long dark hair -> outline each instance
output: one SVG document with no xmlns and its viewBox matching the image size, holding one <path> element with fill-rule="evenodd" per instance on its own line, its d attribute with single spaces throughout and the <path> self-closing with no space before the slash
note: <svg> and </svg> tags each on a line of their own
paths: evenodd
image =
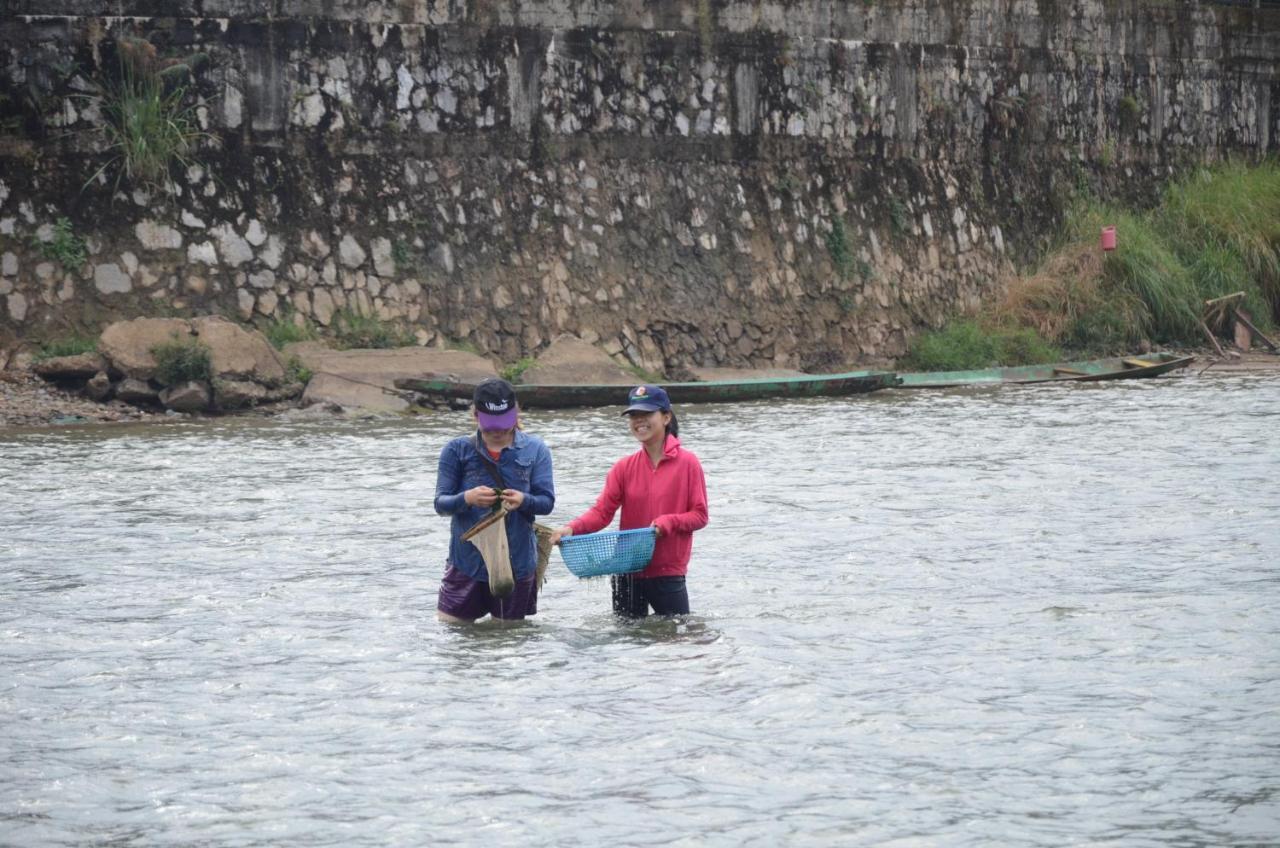
<svg viewBox="0 0 1280 848">
<path fill-rule="evenodd" d="M 667 409 L 671 416 L 670 420 L 666 426 L 666 431 L 669 435 L 678 436 L 679 430 L 679 424 L 673 409 Z"/>
</svg>

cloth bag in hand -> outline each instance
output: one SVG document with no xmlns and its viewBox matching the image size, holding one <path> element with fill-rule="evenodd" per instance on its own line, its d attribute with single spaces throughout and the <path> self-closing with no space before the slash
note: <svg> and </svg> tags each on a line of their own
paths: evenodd
<svg viewBox="0 0 1280 848">
<path fill-rule="evenodd" d="M 490 592 L 496 598 L 505 598 L 511 595 L 515 587 L 515 582 L 511 564 L 505 522 L 506 511 L 504 507 L 479 522 L 463 535 L 461 539 L 472 543 L 479 551 L 486 565 Z"/>
</svg>

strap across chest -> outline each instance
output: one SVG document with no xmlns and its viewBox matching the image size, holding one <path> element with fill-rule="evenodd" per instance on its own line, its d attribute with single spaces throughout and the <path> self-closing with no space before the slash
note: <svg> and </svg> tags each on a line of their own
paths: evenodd
<svg viewBox="0 0 1280 848">
<path fill-rule="evenodd" d="M 502 490 L 507 488 L 506 484 L 498 464 L 491 458 L 478 433 L 473 437 L 472 442 L 478 456 L 493 478 L 498 489 Z"/>
</svg>

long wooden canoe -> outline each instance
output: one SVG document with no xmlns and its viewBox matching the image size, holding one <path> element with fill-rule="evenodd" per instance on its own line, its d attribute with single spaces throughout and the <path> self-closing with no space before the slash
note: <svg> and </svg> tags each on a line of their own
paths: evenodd
<svg viewBox="0 0 1280 848">
<path fill-rule="evenodd" d="M 1094 381 L 1153 377 L 1188 366 L 1194 360 L 1194 356 L 1184 356 L 1171 353 L 1154 353 L 1134 356 L 1039 365 L 959 371 L 901 373 L 899 388 L 945 388 L 961 386 L 1007 384 L 1023 384 L 1066 381 Z"/>
<path fill-rule="evenodd" d="M 661 383 L 674 404 L 744 401 L 779 398 L 826 397 L 865 393 L 897 385 L 897 374 L 885 371 L 859 371 L 838 374 L 808 375 L 793 377 L 770 377 L 736 380 Z M 557 408 L 625 405 L 629 385 L 518 384 L 515 389 L 521 406 L 527 408 Z M 399 388 L 438 398 L 471 400 L 476 383 L 432 376 L 420 378 L 397 379 L 394 384 Z"/>
</svg>

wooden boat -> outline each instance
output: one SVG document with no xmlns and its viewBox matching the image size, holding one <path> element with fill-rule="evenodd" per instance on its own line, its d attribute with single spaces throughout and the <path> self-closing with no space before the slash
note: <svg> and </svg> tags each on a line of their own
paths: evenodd
<svg viewBox="0 0 1280 848">
<path fill-rule="evenodd" d="M 1040 365 L 957 371 L 902 373 L 899 388 L 944 388 L 964 386 L 1007 384 L 1024 384 L 1065 381 L 1095 381 L 1152 377 L 1185 367 L 1194 360 L 1194 356 L 1183 356 L 1171 353 L 1154 353 L 1143 355 Z"/>
<path fill-rule="evenodd" d="M 897 374 L 885 371 L 858 371 L 846 373 L 696 382 L 674 382 L 661 384 L 674 404 L 729 402 L 782 398 L 824 397 L 860 394 L 897 385 Z M 521 406 L 527 408 L 556 408 L 624 405 L 630 385 L 588 385 L 518 384 L 516 390 Z M 397 388 L 439 398 L 472 400 L 476 383 L 431 376 L 398 380 L 394 381 Z"/>
</svg>

